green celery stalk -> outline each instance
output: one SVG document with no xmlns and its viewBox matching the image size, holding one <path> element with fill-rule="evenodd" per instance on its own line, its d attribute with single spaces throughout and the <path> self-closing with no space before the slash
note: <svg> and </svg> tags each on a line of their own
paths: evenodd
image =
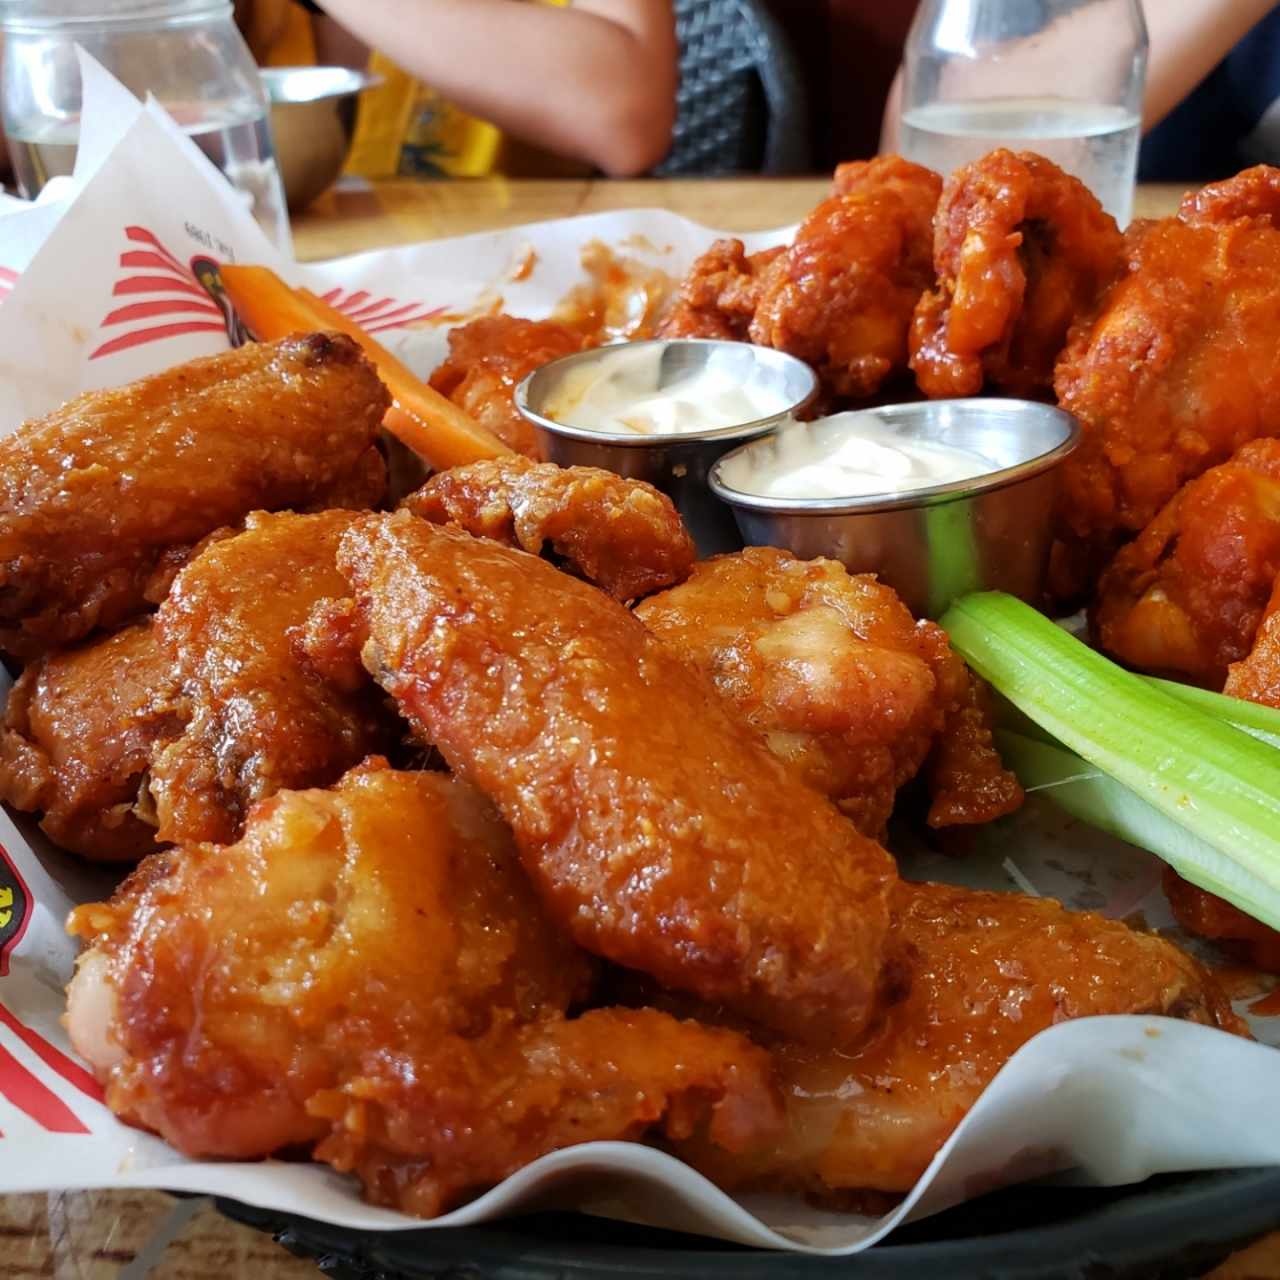
<svg viewBox="0 0 1280 1280">
<path fill-rule="evenodd" d="M 1228 723 L 1275 748 L 1280 748 L 1280 711 L 1275 708 L 1191 686 L 1152 677 L 1142 677 L 1147 683 L 1217 719 Z"/>
<path fill-rule="evenodd" d="M 1228 900 L 1262 919 L 1273 914 L 1267 900 L 1247 898 L 1251 884 L 1280 895 L 1280 752 L 1110 662 L 1023 602 L 1002 593 L 976 593 L 960 599 L 941 620 L 954 646 L 979 674 L 1042 728 L 1201 843 L 1178 857 L 1188 867 L 1210 847 L 1220 855 L 1199 868 L 1198 874 L 1232 890 Z M 1167 857 L 1165 848 L 1152 849 L 1158 856 Z"/>
<path fill-rule="evenodd" d="M 1095 769 L 1072 751 L 1014 731 L 997 730 L 995 737 L 1005 763 L 1015 771 L 1026 788 L 1045 791 L 1049 799 L 1067 813 L 1130 843 L 1153 852 L 1189 881 L 1230 902 L 1271 927 L 1280 929 L 1280 895 L 1207 842 L 1202 841 L 1111 777 Z"/>
</svg>

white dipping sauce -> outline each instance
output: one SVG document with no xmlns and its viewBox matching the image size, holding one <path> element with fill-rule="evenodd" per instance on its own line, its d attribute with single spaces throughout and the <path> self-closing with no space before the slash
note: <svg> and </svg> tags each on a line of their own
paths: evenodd
<svg viewBox="0 0 1280 1280">
<path fill-rule="evenodd" d="M 782 499 L 836 499 L 908 492 L 963 480 L 1000 470 L 999 464 L 971 450 L 909 437 L 885 425 L 870 412 L 846 415 L 859 419 L 857 426 L 833 444 L 819 440 L 813 430 L 834 418 L 785 428 L 767 444 L 737 457 L 723 471 L 724 482 L 744 493 Z"/>
<path fill-rule="evenodd" d="M 599 358 L 570 369 L 544 406 L 542 415 L 566 426 L 615 434 L 666 435 L 692 434 L 753 422 L 780 412 L 787 406 L 779 403 L 777 393 L 743 381 L 743 361 L 718 357 L 737 353 L 716 352 L 704 366 L 662 386 L 662 347 L 647 346 L 603 348 Z"/>
</svg>

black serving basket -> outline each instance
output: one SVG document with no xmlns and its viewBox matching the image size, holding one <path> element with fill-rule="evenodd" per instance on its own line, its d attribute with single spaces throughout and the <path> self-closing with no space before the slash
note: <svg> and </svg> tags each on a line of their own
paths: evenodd
<svg viewBox="0 0 1280 1280">
<path fill-rule="evenodd" d="M 316 1261 L 321 1271 L 337 1280 L 685 1280 L 1007 1280 L 1182 1280 L 1204 1274 L 1233 1251 L 1280 1227 L 1280 1168 L 1163 1176 L 1129 1188 L 1104 1190 L 1039 1186 L 1018 1187 L 992 1194 L 896 1232 L 889 1241 L 857 1256 L 837 1259 L 750 1250 L 708 1240 L 569 1213 L 534 1214 L 480 1227 L 387 1233 L 357 1232 L 221 1200 L 218 1208 L 234 1219 L 275 1235 L 284 1248 Z"/>
</svg>

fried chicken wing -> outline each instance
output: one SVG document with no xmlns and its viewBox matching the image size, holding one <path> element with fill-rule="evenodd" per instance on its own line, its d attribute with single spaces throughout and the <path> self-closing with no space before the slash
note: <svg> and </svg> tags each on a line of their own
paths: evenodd
<svg viewBox="0 0 1280 1280">
<path fill-rule="evenodd" d="M 255 510 L 325 506 L 343 498 L 365 507 L 380 496 L 384 472 L 373 442 L 390 399 L 355 343 L 341 335 L 312 333 L 198 360 L 118 389 L 87 393 L 0 441 L 0 649 L 24 658 L 76 640 L 99 628 L 114 628 L 162 596 L 175 563 L 206 534 Z"/>
<path fill-rule="evenodd" d="M 906 367 L 908 331 L 917 302 L 933 281 L 930 247 L 931 227 L 942 184 L 937 174 L 892 155 L 842 166 L 835 195 L 819 204 L 802 223 L 791 246 L 770 262 L 759 284 L 757 305 L 748 331 L 751 341 L 793 354 L 816 367 L 829 394 L 842 397 L 869 397 L 893 374 Z"/>
<path fill-rule="evenodd" d="M 430 386 L 444 394 L 519 454 L 535 459 L 539 456 L 533 428 L 520 414 L 514 403 L 514 389 L 532 370 L 554 359 L 580 351 L 591 343 L 581 330 L 554 320 L 528 320 L 504 314 L 482 317 L 450 330 L 448 358 L 432 374 Z"/>
<path fill-rule="evenodd" d="M 675 338 L 696 338 L 747 341 L 752 320 L 759 302 L 761 284 L 770 266 L 785 250 L 782 245 L 747 256 L 742 240 L 729 238 L 715 241 L 710 248 L 696 259 L 681 283 L 677 302 L 659 328 L 659 336 Z"/>
<path fill-rule="evenodd" d="M 1146 527 L 1186 481 L 1225 461 L 1249 440 L 1280 435 L 1280 349 L 1273 339 L 1280 328 L 1280 294 L 1274 284 L 1280 269 L 1280 231 L 1272 216 L 1279 208 L 1277 171 L 1259 166 L 1188 199 L 1178 217 L 1160 220 L 1132 242 L 1126 274 L 1106 293 L 1096 317 L 1076 328 L 1056 370 L 1055 387 L 1061 405 L 1079 418 L 1084 432 L 1079 449 L 1064 462 L 1052 575 L 1055 594 L 1066 603 L 1077 601 L 1117 546 Z"/>
<path fill-rule="evenodd" d="M 154 825 L 139 816 L 146 804 L 145 777 L 153 748 L 177 730 L 175 718 L 156 703 L 169 671 L 168 660 L 156 644 L 152 625 L 142 622 L 102 639 L 45 657 L 28 666 L 11 691 L 0 732 L 0 799 L 20 810 L 43 813 L 41 827 L 56 845 L 98 861 L 133 861 L 156 848 Z"/>
<path fill-rule="evenodd" d="M 68 927 L 89 943 L 68 994 L 71 1040 L 103 1080 L 111 1108 L 131 1123 L 155 1130 L 188 1155 L 251 1158 L 314 1143 L 317 1157 L 358 1173 L 371 1200 L 426 1215 L 438 1213 L 549 1150 L 594 1138 L 634 1138 L 661 1124 L 677 1135 L 705 1126 L 712 1140 L 741 1146 L 777 1126 L 766 1055 L 735 1033 L 698 1027 L 655 1012 L 603 1011 L 567 1022 L 563 1012 L 590 989 L 592 965 L 547 922 L 516 860 L 509 833 L 476 791 L 436 773 L 398 773 L 369 762 L 330 791 L 281 792 L 254 810 L 241 843 L 227 848 L 192 846 L 148 858 L 109 902 L 77 907 Z"/>
<path fill-rule="evenodd" d="M 775 548 L 753 547 L 697 564 L 687 583 L 642 602 L 636 614 L 663 644 L 702 671 L 741 718 L 812 787 L 830 797 L 870 838 L 882 837 L 897 791 L 955 731 L 965 736 L 947 758 L 930 821 L 939 826 L 958 821 L 985 821 L 1015 809 L 1022 799 L 1018 784 L 996 757 L 988 722 L 969 726 L 969 674 L 935 623 L 916 622 L 894 592 L 868 575 L 851 575 L 837 561 L 803 561 Z"/>
<path fill-rule="evenodd" d="M 911 329 L 911 364 L 922 392 L 936 398 L 977 395 L 985 383 L 1019 395 L 1042 395 L 1052 387 L 1054 366 L 1076 317 L 1092 308 L 1099 294 L 1122 268 L 1122 234 L 1086 186 L 1042 156 L 999 149 L 955 172 L 943 192 L 935 224 L 933 259 L 939 285 L 920 300 Z"/>
<path fill-rule="evenodd" d="M 1229 460 L 1184 485 L 1134 541 L 1121 548 L 1101 578 L 1090 620 L 1099 645 L 1133 667 L 1185 678 L 1213 688 L 1222 687 L 1229 665 L 1247 656 L 1274 583 L 1280 575 L 1280 439 L 1260 439 L 1247 444 Z"/>
<path fill-rule="evenodd" d="M 577 574 L 624 602 L 662 589 L 687 578 L 695 557 L 695 547 L 670 499 L 651 485 L 595 468 L 535 464 L 524 458 L 511 457 L 454 468 L 436 476 L 401 505 L 435 524 L 452 524 L 475 535 L 519 547 L 537 556 L 547 546 Z"/>
<path fill-rule="evenodd" d="M 365 661 L 424 741 L 432 742 L 456 771 L 490 795 L 514 830 L 523 861 L 554 917 L 588 950 L 810 1040 L 855 1034 L 871 1009 L 887 922 L 886 898 L 895 870 L 889 854 L 857 833 L 826 800 L 808 789 L 750 733 L 737 725 L 709 682 L 661 646 L 635 617 L 603 594 L 527 555 L 401 514 L 364 518 L 343 539 L 340 559 L 369 630 Z"/>
<path fill-rule="evenodd" d="M 696 1142 L 679 1146 L 679 1153 L 726 1187 L 806 1192 L 823 1198 L 854 1190 L 903 1192 L 912 1186 L 1000 1068 L 1036 1033 L 1065 1020 L 1104 1014 L 1163 1014 L 1247 1034 L 1214 980 L 1198 963 L 1170 943 L 1093 914 L 1069 912 L 1051 900 L 967 890 L 949 885 L 901 882 L 894 894 L 894 950 L 888 966 L 882 1014 L 862 1042 L 838 1053 L 789 1044 L 773 1047 L 789 1120 L 780 1142 L 731 1157 Z"/>
<path fill-rule="evenodd" d="M 1230 667 L 1223 690 L 1226 695 L 1280 708 L 1280 576 L 1278 576 L 1261 621 L 1256 631 L 1252 648 L 1245 658 Z"/>
<path fill-rule="evenodd" d="M 1256 968 L 1273 973 L 1280 973 L 1280 933 L 1250 916 L 1223 899 L 1186 881 L 1170 867 L 1166 867 L 1163 876 L 1163 888 L 1175 918 L 1187 931 L 1198 936 L 1220 941 Z"/>
<path fill-rule="evenodd" d="M 163 841 L 228 843 L 237 838 L 248 806 L 280 789 L 330 784 L 368 753 L 387 749 L 393 740 L 392 718 L 383 710 L 372 682 L 335 684 L 308 662 L 303 641 L 310 612 L 323 599 L 347 594 L 346 581 L 335 565 L 338 542 L 357 515 L 343 510 L 306 515 L 254 513 L 241 533 L 208 545 L 178 575 L 155 620 L 157 638 L 171 664 L 170 701 L 182 731 L 154 751 L 149 784 Z"/>
</svg>

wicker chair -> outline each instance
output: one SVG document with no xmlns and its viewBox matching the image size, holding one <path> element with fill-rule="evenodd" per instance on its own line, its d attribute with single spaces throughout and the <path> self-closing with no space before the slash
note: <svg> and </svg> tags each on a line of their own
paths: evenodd
<svg viewBox="0 0 1280 1280">
<path fill-rule="evenodd" d="M 700 176 L 749 171 L 776 174 L 804 172 L 809 164 L 808 115 L 802 74 L 784 34 L 760 0 L 675 0 L 674 6 L 680 53 L 680 83 L 672 147 L 654 173 L 665 176 Z"/>
</svg>

